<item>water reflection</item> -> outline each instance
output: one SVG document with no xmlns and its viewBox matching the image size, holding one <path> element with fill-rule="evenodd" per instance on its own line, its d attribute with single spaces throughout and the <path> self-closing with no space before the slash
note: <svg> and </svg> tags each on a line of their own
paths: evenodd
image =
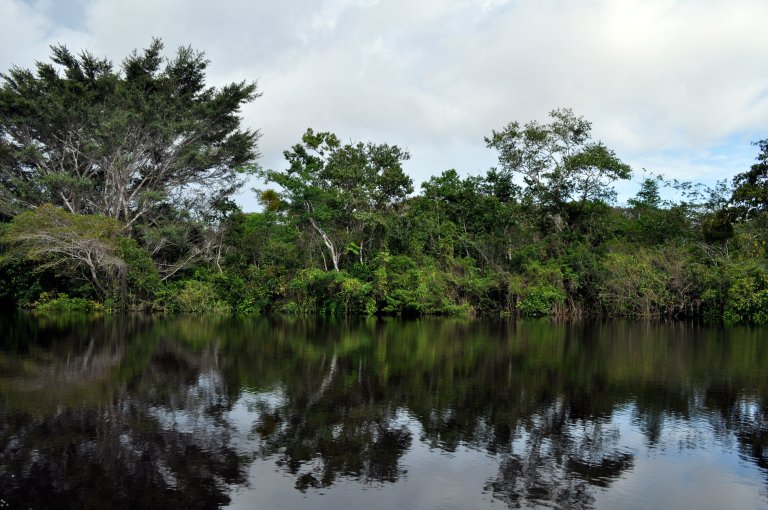
<svg viewBox="0 0 768 510">
<path fill-rule="evenodd" d="M 540 322 L 497 323 L 451 320 L 339 322 L 131 317 L 96 318 L 19 316 L 0 320 L 5 335 L 0 346 L 0 499 L 12 507 L 55 508 L 214 508 L 228 505 L 234 495 L 254 501 L 288 501 L 290 495 L 264 481 L 264 466 L 291 480 L 291 492 L 311 498 L 313 508 L 337 505 L 332 492 L 340 486 L 405 488 L 417 492 L 434 479 L 447 479 L 454 463 L 480 466 L 485 482 L 475 483 L 469 474 L 454 481 L 465 501 L 478 508 L 495 499 L 513 508 L 536 505 L 569 508 L 598 508 L 615 496 L 627 503 L 626 482 L 641 478 L 655 459 L 679 456 L 687 449 L 741 454 L 735 483 L 750 490 L 752 507 L 765 503 L 768 437 L 766 410 L 768 349 L 763 330 L 717 330 L 682 324 L 623 323 L 579 324 Z M 424 476 L 423 458 L 443 455 Z M 691 480 L 678 491 L 712 490 Z M 410 506 L 435 507 L 428 498 Z M 749 486 L 756 472 L 761 488 Z M 635 507 L 659 501 L 637 499 Z M 382 495 L 382 506 L 396 506 Z"/>
</svg>

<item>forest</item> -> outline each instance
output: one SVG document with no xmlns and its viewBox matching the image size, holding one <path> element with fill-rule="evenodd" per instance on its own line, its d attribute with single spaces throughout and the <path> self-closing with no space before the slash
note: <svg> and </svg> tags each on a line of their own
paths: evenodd
<svg viewBox="0 0 768 510">
<path fill-rule="evenodd" d="M 633 170 L 611 149 L 591 136 L 591 123 L 567 108 L 553 109 L 548 122 L 516 121 L 489 131 L 484 143 L 498 154 L 498 165 L 483 174 L 466 176 L 448 169 L 417 186 L 402 168 L 411 155 L 404 148 L 380 142 L 346 142 L 335 133 L 310 129 L 286 151 L 284 168 L 266 170 L 258 165 L 259 131 L 242 127 L 241 107 L 261 96 L 255 83 L 244 81 L 217 88 L 206 85 L 206 55 L 187 47 L 166 58 L 161 40 L 154 40 L 146 49 L 129 54 L 118 66 L 89 52 L 74 54 L 62 45 L 53 47 L 50 62 L 38 62 L 34 69 L 15 67 L 3 74 L 0 86 L 0 300 L 6 309 L 144 311 L 178 313 L 365 315 L 452 315 L 681 318 L 702 318 L 712 322 L 768 324 L 768 139 L 755 142 L 756 161 L 750 168 L 736 169 L 734 178 L 709 186 L 643 173 L 635 196 L 619 204 L 614 184 L 633 177 Z M 260 212 L 244 212 L 232 198 L 248 182 L 259 182 Z"/>
</svg>

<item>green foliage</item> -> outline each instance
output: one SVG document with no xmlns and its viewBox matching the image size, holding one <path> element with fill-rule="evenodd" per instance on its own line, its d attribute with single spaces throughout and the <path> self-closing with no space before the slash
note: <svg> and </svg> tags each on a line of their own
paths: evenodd
<svg viewBox="0 0 768 510">
<path fill-rule="evenodd" d="M 269 267 L 262 269 L 255 266 L 249 266 L 243 273 L 231 272 L 216 274 L 212 279 L 221 298 L 230 305 L 235 313 L 243 315 L 250 315 L 264 313 L 272 311 L 275 305 L 275 301 L 281 296 L 281 289 L 286 288 L 285 276 L 273 267 Z"/>
<path fill-rule="evenodd" d="M 0 304 L 5 309 L 10 309 L 14 307 L 25 308 L 30 306 L 45 289 L 53 286 L 50 276 L 50 271 L 35 271 L 35 265 L 28 261 L 11 257 L 1 257 L 0 262 Z"/>
<path fill-rule="evenodd" d="M 317 269 L 306 269 L 300 271 L 297 276 L 288 283 L 289 300 L 283 308 L 285 312 L 297 314 L 317 313 L 323 315 L 373 315 L 376 311 L 376 303 L 372 295 L 372 287 L 370 283 L 363 282 L 345 272 L 330 272 Z"/>
<path fill-rule="evenodd" d="M 252 213 L 235 215 L 229 219 L 226 242 L 232 247 L 232 254 L 228 256 L 229 262 L 235 264 L 251 264 L 263 268 L 269 267 L 273 268 L 296 269 L 300 267 L 302 262 L 299 258 L 300 248 L 296 245 L 299 241 L 299 232 L 294 226 L 283 223 L 280 217 L 273 212 L 268 211 L 263 213 Z"/>
<path fill-rule="evenodd" d="M 408 256 L 393 256 L 383 252 L 376 260 L 374 287 L 382 313 L 400 315 L 435 315 L 465 313 L 469 311 L 468 305 L 456 303 L 456 296 L 458 287 L 454 276 L 437 268 L 432 259 L 424 258 L 418 263 Z"/>
<path fill-rule="evenodd" d="M 659 180 L 657 179 L 645 177 L 642 182 L 640 190 L 638 192 L 635 198 L 628 200 L 629 205 L 635 208 L 658 209 L 662 204 L 662 202 L 659 191 Z"/>
<path fill-rule="evenodd" d="M 265 179 L 278 185 L 283 189 L 280 202 L 289 214 L 292 221 L 305 230 L 309 236 L 317 236 L 335 270 L 339 271 L 342 257 L 349 254 L 363 263 L 365 250 L 369 249 L 378 232 L 387 224 L 389 214 L 413 189 L 411 179 L 402 171 L 402 162 L 410 158 L 409 154 L 398 147 L 384 144 L 362 143 L 342 145 L 337 136 L 328 132 L 317 132 L 309 128 L 302 138 L 302 142 L 284 153 L 290 167 L 284 171 L 270 170 L 261 174 Z"/>
<path fill-rule="evenodd" d="M 136 309 L 186 313 L 366 315 L 605 315 L 639 317 L 705 315 L 717 321 L 765 323 L 768 219 L 763 198 L 768 141 L 761 142 L 757 165 L 735 178 L 733 192 L 724 181 L 713 187 L 647 177 L 626 207 L 613 206 L 613 181 L 630 177 L 630 168 L 612 151 L 591 137 L 591 124 L 568 109 L 553 110 L 549 124 L 512 122 L 485 142 L 499 153 L 499 168 L 467 177 L 449 169 L 424 182 L 418 195 L 402 166 L 411 156 L 397 146 L 377 143 L 344 143 L 333 133 L 307 130 L 300 142 L 284 152 L 289 168 L 259 173 L 274 188 L 257 192 L 262 211 L 244 214 L 230 198 L 240 183 L 239 170 L 252 169 L 257 133 L 239 130 L 238 107 L 256 97 L 255 86 L 242 83 L 215 89 L 204 87 L 207 60 L 190 49 L 181 49 L 175 59 L 164 61 L 158 41 L 143 53 L 131 55 L 116 72 L 108 61 L 54 47 L 54 64 L 39 64 L 36 72 L 12 69 L 0 87 L 0 158 L 0 218 L 0 302 L 54 309 L 89 308 L 97 299 L 105 309 Z M 661 186 L 672 186 L 680 200 L 661 199 Z"/>
<path fill-rule="evenodd" d="M 671 204 L 665 208 L 659 193 L 659 187 L 660 179 L 645 178 L 641 184 L 641 188 L 635 197 L 627 201 L 631 207 L 625 212 L 631 220 L 624 226 L 625 234 L 630 241 L 644 245 L 660 245 L 673 240 L 695 238 L 687 207 L 680 205 Z"/>
<path fill-rule="evenodd" d="M 10 215 L 48 202 L 79 214 L 98 214 L 132 224 L 147 217 L 159 204 L 172 204 L 187 195 L 191 185 L 200 191 L 191 203 L 210 202 L 231 193 L 238 184 L 238 170 L 252 166 L 258 132 L 240 129 L 239 107 L 257 97 L 255 84 L 233 83 L 218 89 L 206 86 L 206 69 L 209 63 L 203 54 L 182 46 L 172 59 L 163 58 L 163 43 L 156 39 L 142 52 L 134 52 L 123 60 L 118 71 L 108 59 L 101 59 L 86 51 L 76 56 L 63 45 L 52 46 L 51 62 L 38 62 L 34 71 L 15 67 L 2 76 L 0 88 L 0 154 L 5 157 L 0 169 L 0 211 Z"/>
<path fill-rule="evenodd" d="M 125 296 L 125 285 L 126 265 L 121 256 L 118 244 L 121 226 L 116 220 L 102 216 L 73 214 L 48 204 L 17 215 L 5 231 L 2 240 L 9 247 L 9 256 L 28 260 L 43 268 L 55 268 L 60 272 L 72 275 L 84 275 L 84 279 L 90 282 L 100 297 Z"/>
<path fill-rule="evenodd" d="M 453 259 L 448 269 L 453 276 L 452 280 L 456 286 L 456 300 L 463 308 L 462 313 L 468 312 L 477 315 L 490 315 L 505 314 L 511 311 L 509 307 L 506 280 L 509 276 L 502 273 L 497 273 L 478 267 L 476 261 L 470 257 Z"/>
<path fill-rule="evenodd" d="M 73 312 L 80 313 L 89 313 L 103 309 L 101 304 L 91 300 L 77 297 L 71 297 L 64 293 L 50 293 L 44 292 L 39 295 L 39 299 L 30 305 L 38 312 L 59 313 L 69 313 Z"/>
<path fill-rule="evenodd" d="M 537 261 L 532 261 L 526 265 L 522 280 L 522 286 L 520 290 L 521 299 L 517 304 L 518 311 L 525 316 L 547 316 L 557 312 L 557 307 L 565 302 L 566 296 L 563 286 L 564 279 L 561 267 L 554 260 L 544 264 Z"/>
<path fill-rule="evenodd" d="M 734 229 L 731 217 L 728 211 L 723 209 L 704 217 L 701 223 L 702 233 L 704 238 L 707 243 L 723 243 L 732 238 L 734 234 Z"/>
<path fill-rule="evenodd" d="M 736 212 L 743 217 L 753 217 L 768 212 L 768 139 L 759 141 L 755 144 L 760 148 L 756 163 L 752 165 L 749 171 L 737 175 L 733 181 L 734 188 L 731 200 Z"/>
<path fill-rule="evenodd" d="M 176 283 L 163 290 L 159 293 L 161 302 L 165 311 L 173 313 L 184 313 L 215 314 L 228 313 L 232 312 L 232 307 L 217 295 L 214 284 L 208 281 L 196 280 L 185 280 Z"/>
<path fill-rule="evenodd" d="M 50 246 L 58 247 L 64 245 L 66 238 L 72 238 L 71 243 L 104 243 L 104 249 L 114 249 L 113 245 L 121 229 L 121 225 L 113 219 L 101 216 L 73 214 L 49 204 L 45 204 L 33 210 L 15 216 L 13 220 L 4 230 L 3 241 L 12 246 L 18 245 L 30 259 L 43 259 L 56 250 Z M 59 241 L 53 244 L 53 240 Z"/>
<path fill-rule="evenodd" d="M 745 274 L 735 279 L 727 293 L 727 303 L 723 315 L 724 320 L 729 323 L 751 323 L 761 325 L 768 325 L 768 270 L 763 267 L 753 267 Z"/>
<path fill-rule="evenodd" d="M 218 88 L 205 84 L 208 61 L 203 54 L 184 46 L 168 59 L 163 54 L 163 42 L 154 39 L 147 49 L 130 54 L 117 66 L 86 51 L 76 55 L 62 45 L 53 46 L 50 62 L 37 62 L 35 69 L 12 68 L 0 77 L 0 216 L 14 219 L 4 238 L 10 258 L 34 261 L 39 272 L 56 270 L 56 278 L 70 281 L 64 288 L 69 292 L 84 279 L 91 283 L 95 297 L 116 308 L 149 308 L 162 290 L 161 281 L 188 277 L 189 270 L 199 263 L 220 263 L 223 255 L 223 226 L 237 208 L 228 198 L 243 184 L 243 172 L 254 172 L 258 132 L 241 128 L 240 107 L 259 96 L 254 83 L 231 83 Z M 17 305 L 29 298 L 14 292 Z M 52 291 L 51 282 L 40 285 Z"/>
<path fill-rule="evenodd" d="M 615 194 L 609 183 L 618 179 L 628 179 L 632 173 L 630 167 L 624 163 L 609 149 L 602 144 L 591 140 L 591 124 L 582 117 L 578 117 L 569 109 L 558 109 L 550 112 L 551 124 L 541 124 L 533 120 L 523 126 L 513 121 L 500 131 L 493 131 L 491 136 L 485 139 L 487 146 L 499 151 L 499 163 L 505 171 L 520 174 L 526 184 L 525 193 L 530 200 L 553 212 L 561 214 L 568 203 L 576 202 L 580 211 L 590 201 L 610 201 Z"/>
<path fill-rule="evenodd" d="M 121 237 L 116 240 L 119 252 L 127 267 L 127 293 L 126 297 L 128 306 L 133 309 L 142 308 L 149 308 L 156 295 L 162 289 L 162 283 L 156 267 L 151 257 L 135 240 L 130 238 Z"/>
<path fill-rule="evenodd" d="M 518 308 L 523 316 L 535 317 L 548 316 L 553 314 L 553 308 L 558 304 L 562 304 L 565 299 L 565 295 L 562 290 L 558 289 L 551 285 L 545 284 L 535 285 L 526 289 L 524 297 L 518 304 Z"/>
<path fill-rule="evenodd" d="M 642 250 L 637 252 L 628 253 L 612 252 L 607 255 L 603 262 L 603 278 L 600 286 L 599 299 L 600 304 L 609 314 L 616 315 L 646 317 L 657 316 L 663 311 L 670 300 L 667 289 L 667 276 L 656 263 L 657 259 L 646 251 Z"/>
</svg>

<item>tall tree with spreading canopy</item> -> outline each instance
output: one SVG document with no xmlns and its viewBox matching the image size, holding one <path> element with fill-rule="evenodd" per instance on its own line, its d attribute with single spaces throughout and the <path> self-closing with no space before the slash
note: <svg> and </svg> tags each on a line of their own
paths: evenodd
<svg viewBox="0 0 768 510">
<path fill-rule="evenodd" d="M 631 168 L 619 159 L 616 154 L 602 143 L 591 139 L 591 123 L 580 116 L 576 116 L 571 109 L 557 109 L 550 112 L 551 122 L 547 124 L 531 121 L 522 126 L 517 122 L 512 122 L 499 131 L 492 130 L 492 136 L 484 138 L 488 147 L 498 150 L 501 170 L 522 176 L 526 198 L 543 209 L 564 219 L 570 205 L 575 205 L 577 222 L 583 215 L 589 202 L 608 201 L 616 195 L 610 183 L 619 179 L 628 179 L 631 175 Z"/>
<path fill-rule="evenodd" d="M 0 213 L 11 216 L 49 202 L 76 214 L 96 214 L 115 219 L 130 227 L 150 214 L 154 208 L 161 204 L 210 203 L 229 195 L 241 184 L 238 171 L 254 169 L 258 132 L 240 128 L 239 108 L 259 96 L 255 83 L 233 83 L 217 88 L 205 85 L 208 62 L 203 53 L 182 46 L 171 60 L 162 57 L 163 43 L 156 38 L 144 52 L 132 52 L 116 70 L 111 61 L 86 52 L 76 55 L 62 45 L 52 47 L 51 63 L 39 62 L 34 71 L 17 67 L 2 75 L 0 90 Z"/>
<path fill-rule="evenodd" d="M 768 212 L 768 139 L 756 143 L 760 150 L 756 163 L 752 165 L 749 171 L 736 175 L 733 181 L 734 189 L 732 195 L 732 201 L 739 216 L 750 218 Z"/>
<path fill-rule="evenodd" d="M 262 174 L 265 179 L 282 187 L 283 206 L 301 223 L 307 224 L 321 239 L 330 257 L 333 268 L 339 272 L 341 255 L 350 250 L 356 254 L 360 261 L 364 261 L 364 253 L 373 241 L 378 228 L 387 221 L 386 215 L 400 201 L 413 191 L 412 180 L 403 172 L 402 162 L 410 158 L 409 154 L 398 147 L 385 144 L 361 143 L 342 144 L 335 134 L 328 132 L 316 132 L 309 128 L 298 145 L 283 153 L 290 166 L 286 171 L 269 170 Z"/>
</svg>

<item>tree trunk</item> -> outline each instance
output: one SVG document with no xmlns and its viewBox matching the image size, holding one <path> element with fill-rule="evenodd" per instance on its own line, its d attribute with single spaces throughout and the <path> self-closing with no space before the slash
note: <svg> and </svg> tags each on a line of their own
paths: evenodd
<svg viewBox="0 0 768 510">
<path fill-rule="evenodd" d="M 339 265 L 340 253 L 336 249 L 329 237 L 321 227 L 317 223 L 314 218 L 310 218 L 310 222 L 313 227 L 320 235 L 325 245 L 329 250 L 331 258 L 335 271 L 339 273 Z"/>
</svg>

